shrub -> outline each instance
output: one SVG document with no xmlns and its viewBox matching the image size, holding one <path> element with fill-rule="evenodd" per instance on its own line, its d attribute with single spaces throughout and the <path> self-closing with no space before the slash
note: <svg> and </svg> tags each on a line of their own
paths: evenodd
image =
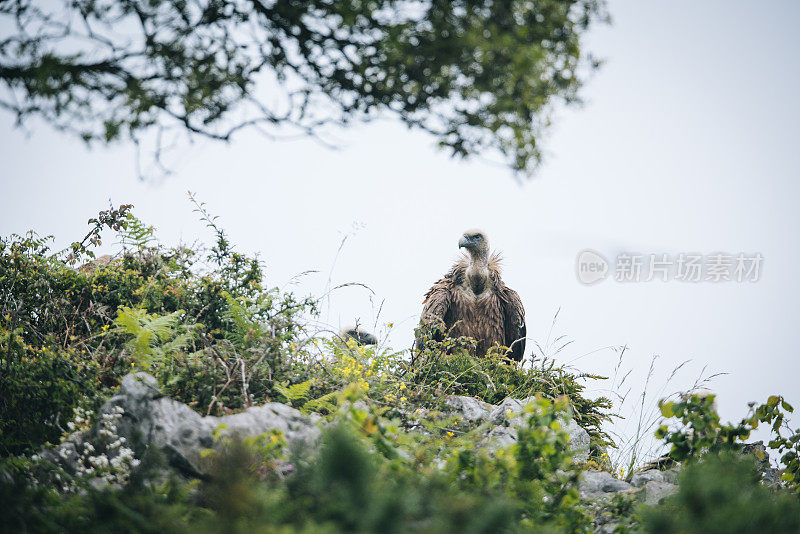
<svg viewBox="0 0 800 534">
<path fill-rule="evenodd" d="M 800 493 L 800 428 L 792 431 L 785 422 L 785 413 L 793 413 L 793 407 L 787 403 L 783 397 L 778 395 L 770 396 L 766 403 L 757 406 L 751 402 L 749 414 L 737 424 L 722 424 L 714 406 L 714 396 L 689 395 L 680 402 L 666 402 L 662 400 L 659 404 L 663 417 L 679 419 L 681 425 L 672 429 L 666 424 L 659 427 L 656 432 L 656 437 L 671 445 L 669 456 L 678 461 L 695 461 L 708 454 L 718 454 L 740 451 L 744 440 L 762 423 L 771 424 L 772 438 L 767 445 L 782 454 L 780 459 L 784 466 L 782 480 L 796 493 Z M 788 430 L 788 435 L 782 434 Z"/>
<path fill-rule="evenodd" d="M 23 327 L 10 330 L 7 319 L 0 322 L 0 412 L 0 455 L 14 455 L 26 452 L 45 442 L 57 442 L 62 434 L 61 426 L 71 419 L 74 411 L 79 405 L 96 396 L 98 364 L 84 352 L 71 347 L 65 350 L 45 341 L 35 345 L 26 343 Z"/>
<path fill-rule="evenodd" d="M 216 233 L 217 241 L 204 261 L 196 251 L 152 245 L 152 240 L 126 206 L 126 210 L 109 210 L 89 222 L 94 226 L 85 239 L 64 252 L 50 252 L 48 239 L 33 235 L 0 237 L 0 390 L 0 452 L 6 455 L 29 452 L 49 441 L 56 441 L 78 405 L 96 406 L 127 372 L 136 367 L 150 369 L 169 394 L 205 413 L 226 413 L 274 395 L 273 387 L 287 371 L 286 349 L 301 333 L 300 317 L 313 309 L 313 300 L 296 298 L 265 286 L 259 261 L 235 252 L 223 233 L 203 211 Z M 87 246 L 100 243 L 100 229 L 106 226 L 116 230 L 121 240 L 137 247 L 125 249 L 118 259 L 102 258 L 76 269 L 70 266 L 91 253 Z"/>
<path fill-rule="evenodd" d="M 539 394 L 552 400 L 564 396 L 569 399 L 576 421 L 590 433 L 593 455 L 599 455 L 599 451 L 606 446 L 613 444 L 610 438 L 601 428 L 602 424 L 610 419 L 608 411 L 611 407 L 611 401 L 604 397 L 589 399 L 583 395 L 586 386 L 580 380 L 604 379 L 599 376 L 586 374 L 575 375 L 556 365 L 553 360 L 542 359 L 527 368 L 505 357 L 500 350 L 489 352 L 486 357 L 474 357 L 468 347 L 473 341 L 468 338 L 427 341 L 423 350 L 418 351 L 408 369 L 407 380 L 417 385 L 419 392 L 429 402 L 445 394 L 474 396 L 492 404 L 497 404 L 507 397 L 522 399 Z"/>
<path fill-rule="evenodd" d="M 761 477 L 751 459 L 738 457 L 730 453 L 708 455 L 703 461 L 687 467 L 680 477 L 680 486 L 677 494 L 669 498 L 663 506 L 647 509 L 642 512 L 642 531 L 657 534 L 685 533 L 724 534 L 767 532 L 774 534 L 793 533 L 800 531 L 800 501 L 789 493 L 770 491 L 759 482 Z"/>
</svg>

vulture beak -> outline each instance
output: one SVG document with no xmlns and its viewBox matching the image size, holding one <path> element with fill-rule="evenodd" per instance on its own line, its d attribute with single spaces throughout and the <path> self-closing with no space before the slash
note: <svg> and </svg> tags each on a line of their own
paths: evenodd
<svg viewBox="0 0 800 534">
<path fill-rule="evenodd" d="M 459 248 L 461 248 L 468 247 L 470 243 L 470 238 L 466 235 L 465 234 L 459 242 Z"/>
</svg>

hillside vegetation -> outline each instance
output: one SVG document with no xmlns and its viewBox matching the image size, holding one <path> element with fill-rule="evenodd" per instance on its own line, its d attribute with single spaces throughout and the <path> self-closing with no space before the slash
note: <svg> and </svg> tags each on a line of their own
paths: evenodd
<svg viewBox="0 0 800 534">
<path fill-rule="evenodd" d="M 797 532 L 800 514 L 798 448 L 800 434 L 785 431 L 784 414 L 793 409 L 778 395 L 752 410 L 738 425 L 721 424 L 708 397 L 661 404 L 664 417 L 675 421 L 659 428 L 658 436 L 671 446 L 672 459 L 688 464 L 680 491 L 661 507 L 647 509 L 624 497 L 598 507 L 581 501 L 578 490 L 581 469 L 608 469 L 608 448 L 614 446 L 602 426 L 612 417 L 610 400 L 585 396 L 586 381 L 600 377 L 573 374 L 545 359 L 521 366 L 497 352 L 480 359 L 470 356 L 470 339 L 431 341 L 417 350 L 394 351 L 381 345 L 366 347 L 332 333 L 322 337 L 306 327 L 316 312 L 317 300 L 285 293 L 267 283 L 259 260 L 237 252 L 213 217 L 197 202 L 196 210 L 215 237 L 210 250 L 165 247 L 155 240 L 153 229 L 133 216 L 130 205 L 109 209 L 90 221 L 90 233 L 64 251 L 50 251 L 51 240 L 32 234 L 0 238 L 0 500 L 3 504 L 1 525 L 13 532 L 521 532 L 592 532 L 599 513 L 613 515 L 618 528 L 662 532 L 687 532 L 698 502 L 719 503 L 718 487 L 748 487 L 742 506 L 753 506 L 774 532 Z M 80 476 L 61 473 L 36 453 L 89 426 L 113 433 L 116 414 L 98 418 L 98 408 L 117 390 L 124 375 L 143 370 L 156 377 L 161 391 L 203 415 L 226 415 L 274 400 L 320 416 L 325 430 L 317 452 L 288 451 L 279 432 L 248 440 L 217 436 L 217 448 L 207 454 L 210 475 L 194 481 L 168 473 L 159 454 L 133 443 L 110 443 L 121 460 L 93 462 Z M 492 404 L 533 397 L 514 445 L 496 452 L 481 448 L 464 422 L 448 416 L 442 402 L 451 395 L 471 396 Z M 773 426 L 773 446 L 783 457 L 783 482 L 769 489 L 761 484 L 753 462 L 734 455 L 754 427 L 765 422 Z M 591 446 L 587 464 L 574 463 L 562 422 L 571 417 L 590 434 Z M 122 249 L 113 257 L 94 258 L 92 251 L 110 229 Z M 702 521 L 718 526 L 735 525 L 703 516 Z M 723 463 L 698 462 L 709 455 Z"/>
</svg>

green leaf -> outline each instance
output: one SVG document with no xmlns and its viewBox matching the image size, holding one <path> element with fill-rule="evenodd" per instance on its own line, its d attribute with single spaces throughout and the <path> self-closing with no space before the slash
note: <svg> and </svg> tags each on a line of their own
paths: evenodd
<svg viewBox="0 0 800 534">
<path fill-rule="evenodd" d="M 311 380 L 292 385 L 287 387 L 283 385 L 277 384 L 274 386 L 276 391 L 284 397 L 289 404 L 292 404 L 297 401 L 303 401 L 304 403 L 308 400 L 308 396 L 312 384 Z"/>
</svg>

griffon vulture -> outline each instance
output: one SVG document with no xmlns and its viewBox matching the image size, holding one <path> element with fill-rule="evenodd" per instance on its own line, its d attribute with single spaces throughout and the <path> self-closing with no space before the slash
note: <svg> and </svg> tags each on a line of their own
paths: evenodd
<svg viewBox="0 0 800 534">
<path fill-rule="evenodd" d="M 453 338 L 467 335 L 477 341 L 476 354 L 484 356 L 491 347 L 496 345 L 510 348 L 508 356 L 520 362 L 525 349 L 526 331 L 523 306 L 519 295 L 504 284 L 501 278 L 500 256 L 496 253 L 490 255 L 488 241 L 484 233 L 478 230 L 466 231 L 459 243 L 459 248 L 465 248 L 468 254 L 462 256 L 446 275 L 427 292 L 423 305 L 421 324 L 436 324 L 443 328 L 445 335 Z"/>
</svg>

